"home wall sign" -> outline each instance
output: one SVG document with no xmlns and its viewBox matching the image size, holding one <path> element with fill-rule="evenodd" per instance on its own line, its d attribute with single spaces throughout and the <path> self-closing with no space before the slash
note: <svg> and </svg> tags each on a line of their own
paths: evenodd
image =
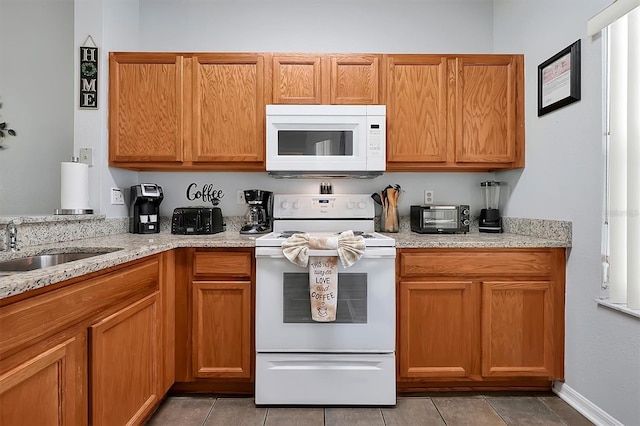
<svg viewBox="0 0 640 426">
<path fill-rule="evenodd" d="M 538 66 L 538 116 L 541 116 L 564 106 L 568 105 L 581 99 L 580 39 L 576 41 Z"/>
<path fill-rule="evenodd" d="M 188 187 L 186 191 L 186 196 L 189 201 L 200 200 L 205 203 L 210 203 L 214 206 L 218 205 L 225 194 L 222 189 L 215 189 L 214 184 L 204 184 L 201 189 L 200 189 L 196 183 L 191 183 Z"/>
<path fill-rule="evenodd" d="M 98 48 L 93 41 L 93 38 L 89 35 L 83 44 L 80 48 L 80 95 L 79 104 L 80 108 L 93 109 L 98 109 L 98 59 L 99 53 Z M 94 47 L 84 46 L 89 39 L 93 42 Z"/>
</svg>

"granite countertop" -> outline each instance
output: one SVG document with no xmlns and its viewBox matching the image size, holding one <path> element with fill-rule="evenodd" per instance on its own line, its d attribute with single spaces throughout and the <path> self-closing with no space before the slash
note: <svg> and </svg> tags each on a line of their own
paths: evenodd
<svg viewBox="0 0 640 426">
<path fill-rule="evenodd" d="M 396 248 L 523 248 L 546 247 L 568 247 L 571 245 L 566 241 L 534 236 L 510 233 L 480 233 L 476 230 L 465 234 L 420 234 L 409 231 L 404 231 L 397 233 L 387 233 L 383 234 L 396 239 Z"/>
<path fill-rule="evenodd" d="M 101 270 L 137 259 L 176 248 L 191 247 L 213 248 L 236 247 L 255 247 L 255 237 L 240 235 L 237 230 L 226 231 L 219 234 L 191 236 L 173 235 L 165 230 L 160 233 L 143 235 L 126 233 L 47 244 L 29 246 L 16 253 L 0 252 L 0 261 L 39 254 L 66 251 L 72 252 L 113 250 L 112 252 L 33 271 L 23 272 L 0 277 L 0 300 L 59 282 Z M 495 234 L 486 234 L 473 231 L 467 234 L 444 235 L 418 234 L 405 229 L 398 233 L 390 233 L 384 234 L 396 239 L 396 248 L 485 248 L 570 247 L 570 241 L 549 238 L 545 236 L 534 236 L 511 233 Z"/>
</svg>

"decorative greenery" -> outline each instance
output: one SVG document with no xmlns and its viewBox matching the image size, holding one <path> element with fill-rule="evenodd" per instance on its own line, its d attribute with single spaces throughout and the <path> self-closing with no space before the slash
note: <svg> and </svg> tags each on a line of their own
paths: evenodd
<svg viewBox="0 0 640 426">
<path fill-rule="evenodd" d="M 16 136 L 16 132 L 12 129 L 7 127 L 7 123 L 5 122 L 1 122 L 0 125 L 0 137 L 5 137 L 5 133 L 9 135 L 10 136 Z M 2 107 L 2 103 L 0 103 L 0 108 Z"/>
</svg>

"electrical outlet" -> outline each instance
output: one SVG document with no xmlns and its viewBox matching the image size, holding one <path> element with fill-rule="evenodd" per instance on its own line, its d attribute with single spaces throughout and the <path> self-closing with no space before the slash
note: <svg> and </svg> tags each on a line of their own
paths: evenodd
<svg viewBox="0 0 640 426">
<path fill-rule="evenodd" d="M 111 205 L 124 205 L 124 196 L 123 192 L 121 188 L 111 188 Z"/>
<path fill-rule="evenodd" d="M 424 193 L 424 204 L 433 204 L 434 200 L 434 191 L 432 190 L 425 190 Z"/>
<path fill-rule="evenodd" d="M 237 190 L 236 200 L 236 204 L 241 205 L 241 204 L 245 204 L 244 191 L 242 190 Z"/>
</svg>

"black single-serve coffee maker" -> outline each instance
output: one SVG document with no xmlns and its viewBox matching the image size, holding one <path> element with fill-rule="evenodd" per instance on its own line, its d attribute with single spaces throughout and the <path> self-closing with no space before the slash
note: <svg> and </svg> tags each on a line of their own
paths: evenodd
<svg viewBox="0 0 640 426">
<path fill-rule="evenodd" d="M 131 204 L 130 233 L 143 234 L 160 233 L 160 223 L 159 206 L 164 198 L 162 188 L 155 184 L 145 183 L 131 186 L 130 190 L 131 198 Z"/>
</svg>

